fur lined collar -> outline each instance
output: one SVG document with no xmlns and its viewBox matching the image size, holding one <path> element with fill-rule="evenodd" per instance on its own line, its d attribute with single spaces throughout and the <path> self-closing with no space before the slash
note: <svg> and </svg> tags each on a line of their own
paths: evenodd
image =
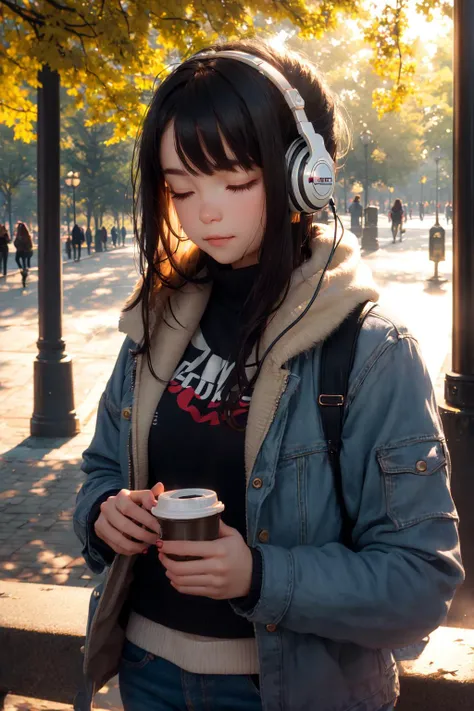
<svg viewBox="0 0 474 711">
<path fill-rule="evenodd" d="M 330 334 L 357 305 L 367 300 L 377 300 L 378 294 L 369 268 L 362 262 L 358 242 L 354 234 L 346 232 L 325 275 L 320 292 L 307 314 L 282 338 L 268 356 L 275 366 L 280 366 L 292 357 L 311 348 Z M 293 273 L 289 292 L 283 304 L 271 319 L 263 336 L 262 351 L 291 323 L 301 314 L 315 290 L 330 253 L 333 241 L 332 227 L 319 230 L 313 244 L 312 257 Z M 181 290 L 172 292 L 166 289 L 159 293 L 153 315 L 153 326 L 169 309 L 167 301 L 171 300 L 173 312 L 181 324 L 183 319 L 189 323 L 198 324 L 207 304 L 212 288 L 211 284 L 200 285 L 186 284 Z M 143 328 L 139 306 L 121 314 L 119 329 L 137 343 L 143 340 Z M 132 303 L 140 288 L 140 281 L 125 305 Z"/>
</svg>

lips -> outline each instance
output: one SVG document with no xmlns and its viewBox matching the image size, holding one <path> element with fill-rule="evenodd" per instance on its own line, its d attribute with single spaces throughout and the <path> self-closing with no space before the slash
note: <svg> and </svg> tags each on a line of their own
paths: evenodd
<svg viewBox="0 0 474 711">
<path fill-rule="evenodd" d="M 220 247 L 227 246 L 230 241 L 235 238 L 232 236 L 228 237 L 222 236 L 210 236 L 203 239 L 211 246 L 216 247 Z"/>
</svg>

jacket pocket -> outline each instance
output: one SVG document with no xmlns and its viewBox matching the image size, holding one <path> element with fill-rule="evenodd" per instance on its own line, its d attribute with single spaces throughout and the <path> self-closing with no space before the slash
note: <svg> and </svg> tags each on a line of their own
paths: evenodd
<svg viewBox="0 0 474 711">
<path fill-rule="evenodd" d="M 441 518 L 457 520 L 457 513 L 450 492 L 447 473 L 448 463 L 443 442 L 435 439 L 413 441 L 377 450 L 377 457 L 384 479 L 386 496 L 387 514 L 398 529 L 407 528 L 428 519 Z"/>
</svg>

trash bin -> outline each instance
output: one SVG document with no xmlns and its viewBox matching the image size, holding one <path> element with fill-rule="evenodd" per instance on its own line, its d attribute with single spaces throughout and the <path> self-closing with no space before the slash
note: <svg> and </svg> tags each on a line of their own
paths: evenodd
<svg viewBox="0 0 474 711">
<path fill-rule="evenodd" d="M 378 208 L 375 206 L 368 206 L 365 210 L 365 215 L 364 226 L 362 234 L 361 247 L 366 251 L 376 251 L 379 247 L 377 238 L 378 236 Z"/>
<path fill-rule="evenodd" d="M 378 223 L 378 208 L 375 206 L 368 206 L 365 210 L 365 226 L 370 227 L 377 227 Z"/>
</svg>

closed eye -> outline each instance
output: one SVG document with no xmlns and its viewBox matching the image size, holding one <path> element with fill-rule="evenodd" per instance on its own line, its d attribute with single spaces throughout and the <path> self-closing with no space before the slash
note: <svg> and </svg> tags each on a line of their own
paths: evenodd
<svg viewBox="0 0 474 711">
<path fill-rule="evenodd" d="M 259 182 L 258 179 L 254 179 L 243 185 L 231 185 L 227 186 L 227 190 L 231 191 L 232 192 L 241 192 L 252 189 Z"/>
<path fill-rule="evenodd" d="M 189 191 L 184 193 L 176 193 L 171 191 L 171 197 L 176 200 L 183 200 L 193 195 L 193 191 Z"/>
</svg>

